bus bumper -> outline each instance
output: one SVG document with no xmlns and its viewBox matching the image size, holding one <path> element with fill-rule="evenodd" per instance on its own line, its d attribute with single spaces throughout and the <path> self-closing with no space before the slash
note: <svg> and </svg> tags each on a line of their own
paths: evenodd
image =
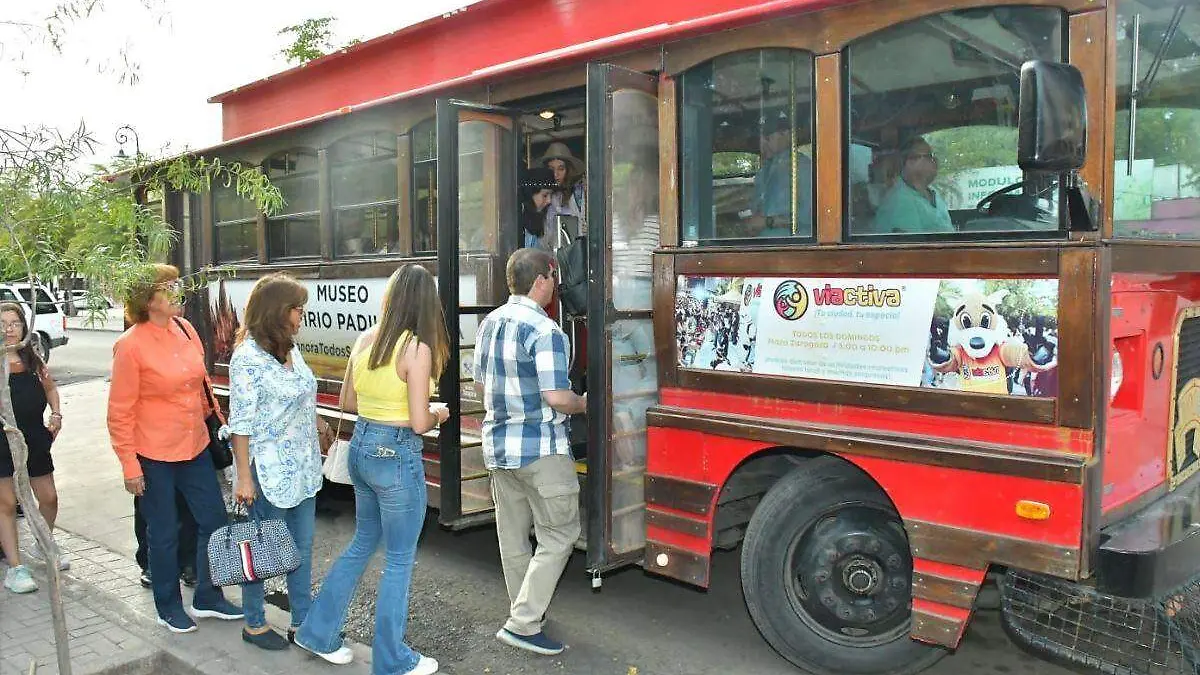
<svg viewBox="0 0 1200 675">
<path fill-rule="evenodd" d="M 1101 545 L 1096 554 L 1096 578 L 1078 583 L 1010 568 L 1002 582 L 1002 622 L 1007 633 L 1019 645 L 1038 656 L 1061 664 L 1100 673 L 1157 674 L 1200 674 L 1200 481 L 1193 481 L 1153 503 L 1135 515 L 1101 531 Z"/>
</svg>

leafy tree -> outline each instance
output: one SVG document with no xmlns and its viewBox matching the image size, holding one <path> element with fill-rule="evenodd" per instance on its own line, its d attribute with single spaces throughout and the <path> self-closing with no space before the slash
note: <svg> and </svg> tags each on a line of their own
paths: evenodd
<svg viewBox="0 0 1200 675">
<path fill-rule="evenodd" d="M 1192 171 L 1191 184 L 1200 188 L 1200 109 L 1177 107 L 1139 108 L 1137 119 L 1135 159 L 1153 159 L 1156 166 L 1183 165 Z M 1129 110 L 1118 110 L 1115 122 L 1115 145 L 1117 162 L 1128 160 L 1129 126 Z"/>
<path fill-rule="evenodd" d="M 161 258 L 171 243 L 170 227 L 143 205 L 137 196 L 169 189 L 203 192 L 211 188 L 213 181 L 223 181 L 269 214 L 282 207 L 282 196 L 259 170 L 199 157 L 186 157 L 157 161 L 140 154 L 122 165 L 89 172 L 78 169 L 85 158 L 93 153 L 96 143 L 83 124 L 67 133 L 45 127 L 0 128 L 0 272 L 6 277 L 22 276 L 32 283 L 74 273 L 86 278 L 94 294 L 124 295 L 133 285 L 148 279 L 150 261 Z M 58 569 L 59 551 L 48 525 L 35 506 L 27 469 L 28 448 L 15 420 L 8 380 L 10 361 L 5 357 L 0 363 L 0 418 L 12 455 L 17 496 L 39 547 L 46 553 L 50 583 L 49 594 L 60 674 L 71 675 L 71 663 Z M 0 15 L 0 64 L 25 72 L 24 50 L 43 45 L 60 54 L 69 27 L 103 8 L 102 0 L 66 0 L 55 6 L 43 23 L 26 23 Z M 129 83 L 136 82 L 136 68 L 123 53 L 125 67 L 117 79 Z M 138 0 L 147 11 L 158 0 Z M 36 328 L 37 312 L 31 312 L 31 329 Z"/>
<path fill-rule="evenodd" d="M 753 176 L 759 169 L 759 157 L 756 153 L 740 152 L 715 152 L 712 159 L 712 169 L 714 178 L 720 178 L 736 176 Z"/>
<path fill-rule="evenodd" d="M 335 46 L 332 25 L 336 18 L 327 16 L 307 19 L 298 24 L 282 28 L 277 34 L 281 36 L 291 36 L 293 42 L 279 52 L 289 64 L 301 65 L 318 58 L 338 49 L 343 49 L 362 41 L 356 37 L 340 48 Z"/>
<path fill-rule="evenodd" d="M 214 180 L 224 181 L 270 214 L 282 207 L 282 196 L 258 169 L 197 157 L 183 157 L 155 163 L 140 155 L 115 178 L 109 173 L 81 173 L 75 168 L 95 144 L 83 126 L 68 134 L 45 128 L 0 129 L 0 267 L 6 276 L 24 276 L 31 283 L 72 273 L 83 277 L 94 295 L 89 305 L 99 308 L 98 293 L 120 296 L 149 277 L 151 261 L 162 258 L 171 243 L 171 228 L 135 198 L 147 191 L 184 190 L 200 192 L 210 189 Z M 9 387 L 0 385 L 0 418 L 12 453 L 18 498 L 40 548 L 47 553 L 51 578 L 51 602 L 61 673 L 71 674 L 57 569 L 58 551 L 51 532 L 33 500 L 26 464 L 28 453 L 24 438 L 16 424 Z M 5 358 L 0 373 L 4 385 L 8 382 L 9 359 Z M 36 328 L 36 312 L 31 312 L 31 329 Z"/>
<path fill-rule="evenodd" d="M 1001 166 L 1015 166 L 1017 162 L 1017 129 L 1010 127 L 988 125 L 962 127 L 935 131 L 925 136 L 938 158 L 940 174 L 949 175 L 965 170 Z"/>
</svg>

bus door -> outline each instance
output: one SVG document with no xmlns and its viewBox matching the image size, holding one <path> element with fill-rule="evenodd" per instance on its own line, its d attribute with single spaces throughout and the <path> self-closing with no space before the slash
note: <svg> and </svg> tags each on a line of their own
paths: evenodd
<svg viewBox="0 0 1200 675">
<path fill-rule="evenodd" d="M 588 305 L 587 328 L 588 451 L 584 471 L 583 517 L 586 528 L 588 569 L 595 573 L 640 560 L 645 544 L 646 409 L 657 402 L 658 388 L 652 320 L 652 252 L 659 244 L 659 190 L 658 77 L 606 64 L 594 63 L 588 65 L 586 126 L 588 273 Z"/>
<path fill-rule="evenodd" d="M 516 201 L 520 130 L 516 112 L 492 106 L 440 98 L 436 103 L 437 146 L 437 236 L 439 293 L 449 330 L 450 352 L 448 364 L 438 385 L 439 399 L 449 405 L 450 418 L 438 431 L 438 457 L 425 456 L 430 503 L 439 506 L 439 523 L 457 529 L 493 521 L 494 515 L 489 476 L 482 459 L 481 427 L 485 409 L 475 391 L 471 371 L 477 327 L 484 316 L 508 300 L 505 270 L 507 258 L 520 244 Z"/>
</svg>

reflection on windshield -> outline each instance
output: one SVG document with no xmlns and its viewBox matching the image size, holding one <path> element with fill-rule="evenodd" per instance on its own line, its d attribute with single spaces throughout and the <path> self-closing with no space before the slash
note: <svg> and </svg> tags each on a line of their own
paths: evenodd
<svg viewBox="0 0 1200 675">
<path fill-rule="evenodd" d="M 1051 8 L 1001 6 L 948 12 L 898 26 L 865 38 L 849 47 L 851 140 L 847 168 L 850 232 L 854 235 L 927 235 L 1006 231 L 1056 230 L 1059 226 L 1058 191 L 1053 181 L 1023 174 L 1017 164 L 1017 108 L 1020 66 L 1029 59 L 1062 61 L 1062 11 Z"/>
</svg>

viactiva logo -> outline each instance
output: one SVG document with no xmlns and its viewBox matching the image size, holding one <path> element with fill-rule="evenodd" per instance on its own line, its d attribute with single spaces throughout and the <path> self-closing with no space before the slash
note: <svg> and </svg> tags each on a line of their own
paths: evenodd
<svg viewBox="0 0 1200 675">
<path fill-rule="evenodd" d="M 823 288 L 817 288 L 813 290 L 812 296 L 814 304 L 821 306 L 899 307 L 902 302 L 902 294 L 899 288 L 878 288 L 871 284 L 842 288 L 826 283 Z"/>
<path fill-rule="evenodd" d="M 778 315 L 785 320 L 794 321 L 803 317 L 811 303 L 818 306 L 854 306 L 871 308 L 898 307 L 902 304 L 902 291 L 898 288 L 878 288 L 871 284 L 848 287 L 837 287 L 827 282 L 823 287 L 814 288 L 811 294 L 799 280 L 790 279 L 779 283 L 773 296 L 773 304 Z"/>
</svg>

